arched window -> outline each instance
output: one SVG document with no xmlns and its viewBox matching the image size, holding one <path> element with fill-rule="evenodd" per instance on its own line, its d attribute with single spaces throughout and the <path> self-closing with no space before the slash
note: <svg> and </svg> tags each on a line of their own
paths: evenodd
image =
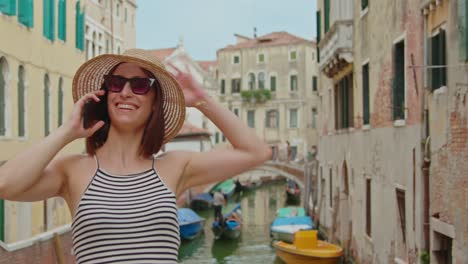
<svg viewBox="0 0 468 264">
<path fill-rule="evenodd" d="M 64 109 L 63 104 L 63 99 L 64 95 L 63 90 L 63 78 L 61 77 L 59 78 L 58 89 L 58 126 L 61 126 L 63 123 L 63 113 Z"/>
<path fill-rule="evenodd" d="M 6 91 L 6 83 L 8 72 L 9 72 L 8 67 L 7 61 L 2 57 L 0 59 L 0 136 L 5 136 L 6 134 L 7 123 L 6 108 L 7 99 L 6 96 L 7 96 Z"/>
<path fill-rule="evenodd" d="M 43 89 L 44 95 L 44 132 L 45 136 L 46 136 L 50 134 L 50 80 L 48 74 L 45 74 L 44 77 L 44 91 Z"/>
<path fill-rule="evenodd" d="M 24 67 L 21 65 L 18 70 L 18 136 L 20 137 L 24 137 L 25 135 L 25 84 Z"/>
<path fill-rule="evenodd" d="M 258 75 L 258 88 L 260 89 L 264 89 L 265 87 L 265 73 L 261 72 Z"/>
<path fill-rule="evenodd" d="M 91 53 L 91 58 L 94 58 L 96 55 L 96 32 L 93 32 L 92 36 Z"/>
<path fill-rule="evenodd" d="M 253 73 L 249 73 L 249 79 L 248 77 L 249 82 L 248 84 L 249 90 L 254 90 L 255 88 L 255 74 Z"/>
</svg>

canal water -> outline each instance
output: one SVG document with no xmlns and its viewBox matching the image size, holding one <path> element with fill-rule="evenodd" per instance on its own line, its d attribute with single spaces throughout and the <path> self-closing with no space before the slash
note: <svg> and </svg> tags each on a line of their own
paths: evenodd
<svg viewBox="0 0 468 264">
<path fill-rule="evenodd" d="M 275 217 L 276 210 L 285 206 L 286 196 L 285 191 L 286 181 L 277 181 L 271 183 L 265 184 L 254 190 L 238 195 L 236 194 L 227 202 L 232 205 L 240 201 L 242 212 L 243 224 L 241 236 L 238 240 L 215 240 L 212 232 L 210 228 L 213 220 L 213 211 L 209 210 L 196 212 L 201 216 L 205 218 L 204 234 L 192 241 L 183 241 L 179 251 L 179 255 L 180 263 L 188 264 L 191 263 L 218 263 L 222 264 L 235 263 L 252 264 L 256 263 L 269 264 L 284 264 L 276 255 L 270 241 L 269 227 Z"/>
</svg>

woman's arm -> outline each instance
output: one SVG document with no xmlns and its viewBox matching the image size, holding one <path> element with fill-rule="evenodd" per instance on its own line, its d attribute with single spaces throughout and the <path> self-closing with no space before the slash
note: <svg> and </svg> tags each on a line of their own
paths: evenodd
<svg viewBox="0 0 468 264">
<path fill-rule="evenodd" d="M 102 121 L 97 123 L 91 128 L 85 130 L 82 126 L 82 109 L 86 100 L 94 99 L 95 101 L 99 101 L 97 95 L 101 95 L 104 92 L 97 92 L 83 96 L 75 105 L 70 120 L 65 124 L 35 145 L 7 161 L 3 166 L 0 166 L 0 199 L 23 201 L 31 201 L 40 200 L 59 195 L 61 191 L 64 180 L 63 158 L 54 158 L 59 151 L 70 142 L 78 138 L 92 135 L 98 129 L 103 125 Z"/>
<path fill-rule="evenodd" d="M 193 186 L 214 182 L 218 182 L 232 177 L 261 164 L 271 157 L 271 148 L 256 135 L 255 131 L 242 122 L 237 116 L 227 109 L 222 106 L 207 95 L 202 89 L 189 75 L 179 71 L 176 77 L 183 87 L 187 106 L 196 107 L 217 126 L 230 142 L 233 148 L 215 149 L 205 152 L 198 152 L 181 155 L 181 158 L 186 157 L 187 162 L 177 189 L 177 193 L 180 193 L 184 190 Z"/>
</svg>

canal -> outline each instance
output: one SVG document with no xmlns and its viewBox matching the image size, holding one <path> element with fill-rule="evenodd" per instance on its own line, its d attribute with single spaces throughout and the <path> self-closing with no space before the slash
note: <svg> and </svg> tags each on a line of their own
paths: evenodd
<svg viewBox="0 0 468 264">
<path fill-rule="evenodd" d="M 215 240 L 212 232 L 210 228 L 213 220 L 213 210 L 202 211 L 198 211 L 199 215 L 205 218 L 204 234 L 192 241 L 183 241 L 179 251 L 179 255 L 180 263 L 188 264 L 191 263 L 220 263 L 224 264 L 233 263 L 245 263 L 280 264 L 284 263 L 275 254 L 274 250 L 271 246 L 271 242 L 269 232 L 269 227 L 274 218 L 277 209 L 285 206 L 286 197 L 285 192 L 286 181 L 278 181 L 265 184 L 256 189 L 230 198 L 229 203 L 233 204 L 237 202 L 241 203 L 243 223 L 241 237 L 237 240 Z"/>
</svg>

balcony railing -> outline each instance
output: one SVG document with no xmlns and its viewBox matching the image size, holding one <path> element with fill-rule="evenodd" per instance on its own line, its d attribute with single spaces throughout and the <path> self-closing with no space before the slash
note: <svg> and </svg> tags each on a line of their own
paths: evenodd
<svg viewBox="0 0 468 264">
<path fill-rule="evenodd" d="M 319 68 L 329 77 L 333 76 L 348 64 L 353 62 L 353 56 L 352 52 L 353 42 L 353 20 L 337 20 L 333 25 L 319 44 L 320 56 Z"/>
</svg>

